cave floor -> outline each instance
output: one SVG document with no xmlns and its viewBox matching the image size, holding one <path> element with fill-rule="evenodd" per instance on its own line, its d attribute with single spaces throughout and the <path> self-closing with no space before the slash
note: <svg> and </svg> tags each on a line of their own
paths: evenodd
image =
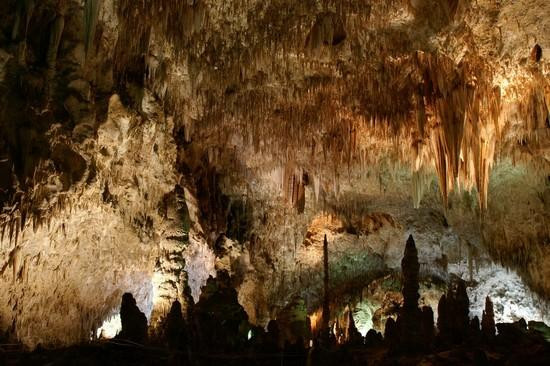
<svg viewBox="0 0 550 366">
<path fill-rule="evenodd" d="M 384 345 L 370 347 L 360 346 L 341 346 L 328 351 L 316 351 L 312 349 L 301 351 L 287 351 L 276 353 L 268 353 L 250 349 L 239 352 L 217 353 L 201 352 L 191 353 L 170 350 L 166 348 L 145 346 L 117 341 L 98 341 L 83 345 L 51 350 L 38 349 L 29 353 L 16 345 L 0 345 L 0 365 L 46 365 L 50 366 L 63 365 L 186 365 L 200 366 L 221 365 L 248 365 L 267 366 L 284 365 L 291 366 L 340 365 L 400 365 L 404 366 L 421 365 L 425 366 L 492 365 L 527 365 L 548 366 L 550 362 L 550 343 L 544 344 L 518 345 L 514 347 L 460 346 L 427 354 L 396 354 Z"/>
</svg>

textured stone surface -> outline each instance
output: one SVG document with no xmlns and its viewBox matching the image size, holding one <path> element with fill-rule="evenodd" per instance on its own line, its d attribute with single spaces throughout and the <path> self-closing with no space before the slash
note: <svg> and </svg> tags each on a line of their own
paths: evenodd
<svg viewBox="0 0 550 366">
<path fill-rule="evenodd" d="M 3 261 L 2 266 L 3 328 L 10 329 L 17 337 L 30 346 L 38 344 L 68 344 L 81 340 L 87 340 L 104 319 L 117 312 L 123 292 L 133 293 L 139 308 L 149 316 L 153 305 L 153 290 L 152 279 L 157 249 L 156 238 L 162 234 L 164 218 L 156 213 L 164 195 L 174 189 L 175 176 L 170 164 L 170 155 L 175 152 L 168 130 L 153 124 L 138 124 L 136 117 L 122 107 L 117 96 L 112 96 L 107 120 L 98 131 L 98 139 L 84 155 L 96 164 L 93 172 L 88 168 L 82 183 L 44 203 L 54 207 L 40 222 L 27 221 L 16 243 L 5 235 L 2 243 Z M 163 157 L 161 162 L 153 151 L 155 143 Z M 42 321 L 46 313 L 48 321 Z"/>
<path fill-rule="evenodd" d="M 544 0 L 486 0 L 447 2 L 429 0 L 373 2 L 369 1 L 291 0 L 200 1 L 150 0 L 147 7 L 134 0 L 42 1 L 31 11 L 8 0 L 0 12 L 0 270 L 0 327 L 27 345 L 64 345 L 88 339 L 101 323 L 115 314 L 122 292 L 132 292 L 140 309 L 156 323 L 177 298 L 185 309 L 191 296 L 196 302 L 207 279 L 219 269 L 228 270 L 251 322 L 264 326 L 297 297 L 312 315 L 320 307 L 322 290 L 322 237 L 329 238 L 329 266 L 335 311 L 355 303 L 369 283 L 399 269 L 404 241 L 411 233 L 417 242 L 420 277 L 447 283 L 454 273 L 468 281 L 473 314 L 479 315 L 486 295 L 494 299 L 496 320 L 523 316 L 541 319 L 550 293 L 549 213 L 549 85 L 550 3 Z M 535 43 L 541 47 L 542 58 L 530 57 Z M 533 291 L 540 295 L 540 301 L 531 301 Z"/>
</svg>

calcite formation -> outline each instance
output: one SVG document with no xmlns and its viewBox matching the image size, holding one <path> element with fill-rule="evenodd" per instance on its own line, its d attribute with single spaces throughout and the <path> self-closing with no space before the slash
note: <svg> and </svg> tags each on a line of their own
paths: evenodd
<svg viewBox="0 0 550 366">
<path fill-rule="evenodd" d="M 471 315 L 480 316 L 487 294 L 493 299 L 497 320 L 546 320 L 550 290 L 550 62 L 550 2 L 543 0 L 344 0 L 83 0 L 2 0 L 0 24 L 0 331 L 27 346 L 66 346 L 95 338 L 102 323 L 118 313 L 123 293 L 131 293 L 155 333 L 177 299 L 184 315 L 201 297 L 203 288 L 220 270 L 229 275 L 238 300 L 253 325 L 263 327 L 302 301 L 313 331 L 319 330 L 321 309 L 335 320 L 351 313 L 360 331 L 365 324 L 395 332 L 395 308 L 415 303 L 427 329 L 429 313 L 417 307 L 431 304 L 437 320 L 436 300 L 458 276 L 467 281 L 459 296 L 470 295 Z M 418 263 L 398 285 L 403 243 L 410 234 L 415 237 Z M 407 280 L 416 276 L 422 293 L 433 282 L 432 292 L 416 301 L 418 289 Z M 329 303 L 324 306 L 323 291 L 329 287 Z M 327 284 L 322 280 L 325 266 L 329 275 Z M 510 301 L 499 295 L 506 289 Z"/>
</svg>

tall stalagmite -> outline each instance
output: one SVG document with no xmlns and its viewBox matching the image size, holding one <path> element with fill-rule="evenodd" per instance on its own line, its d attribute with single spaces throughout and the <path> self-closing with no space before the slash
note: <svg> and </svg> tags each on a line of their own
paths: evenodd
<svg viewBox="0 0 550 366">
<path fill-rule="evenodd" d="M 397 329 L 398 339 L 396 343 L 397 349 L 404 352 L 417 352 L 430 347 L 433 334 L 433 313 L 429 311 L 422 312 L 418 307 L 419 293 L 419 272 L 420 266 L 418 260 L 418 255 L 415 243 L 411 234 L 407 241 L 403 258 L 401 262 L 402 274 L 402 281 L 403 285 L 402 290 L 404 301 L 399 314 L 396 325 Z"/>
<path fill-rule="evenodd" d="M 482 314 L 482 318 L 481 325 L 482 332 L 486 339 L 490 339 L 494 337 L 496 332 L 495 325 L 493 305 L 491 299 L 487 295 L 485 304 L 485 308 Z"/>
<path fill-rule="evenodd" d="M 455 294 L 454 299 L 454 312 L 453 316 L 455 321 L 455 337 L 458 341 L 463 342 L 467 340 L 469 336 L 470 325 L 469 314 L 469 299 L 467 294 L 465 281 L 459 280 L 457 285 Z"/>
<path fill-rule="evenodd" d="M 329 275 L 328 252 L 328 243 L 327 238 L 325 233 L 323 245 L 323 254 L 324 276 L 324 294 L 322 314 L 322 321 L 321 338 L 325 345 L 329 343 L 330 330 L 329 326 L 330 314 L 329 284 Z"/>
<path fill-rule="evenodd" d="M 410 235 L 407 241 L 403 258 L 401 262 L 403 287 L 402 291 L 404 300 L 403 307 L 406 312 L 413 309 L 418 309 L 419 289 L 419 266 L 417 250 L 412 235 Z"/>
</svg>

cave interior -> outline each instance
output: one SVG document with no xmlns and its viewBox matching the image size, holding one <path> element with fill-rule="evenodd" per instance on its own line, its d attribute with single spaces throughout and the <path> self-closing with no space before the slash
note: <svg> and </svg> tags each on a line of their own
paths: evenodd
<svg viewBox="0 0 550 366">
<path fill-rule="evenodd" d="M 539 0 L 1 0 L 0 19 L 0 365 L 550 365 L 550 71 L 550 1 Z"/>
</svg>

